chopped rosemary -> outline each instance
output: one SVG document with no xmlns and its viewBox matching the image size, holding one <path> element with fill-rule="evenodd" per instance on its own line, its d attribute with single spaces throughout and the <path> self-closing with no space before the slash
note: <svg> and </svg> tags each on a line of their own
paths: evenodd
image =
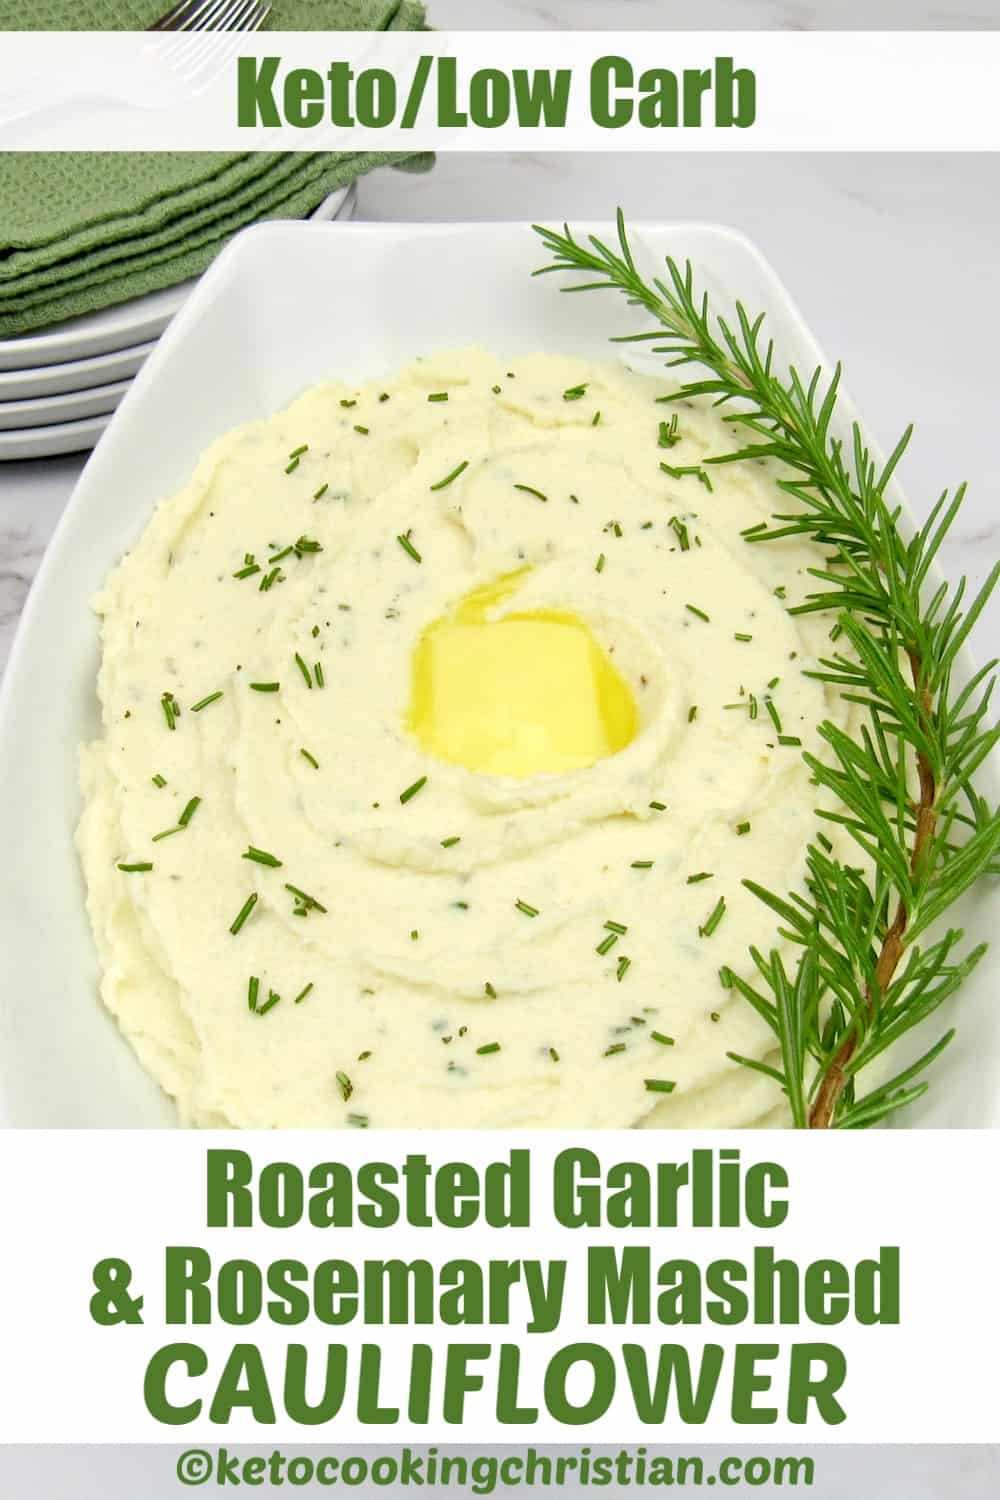
<svg viewBox="0 0 1000 1500">
<path fill-rule="evenodd" d="M 288 456 L 290 460 L 300 457 L 308 451 L 309 447 L 308 443 L 304 443 L 299 446 L 290 452 Z"/>
<path fill-rule="evenodd" d="M 626 1050 L 626 1046 L 624 1042 L 610 1044 L 602 1054 L 604 1058 L 620 1054 Z"/>
<path fill-rule="evenodd" d="M 685 603 L 685 609 L 697 617 L 706 622 L 710 622 L 709 615 L 693 604 Z"/>
<path fill-rule="evenodd" d="M 176 726 L 176 720 L 181 710 L 173 694 L 168 691 L 161 696 L 161 705 L 167 725 L 169 730 L 174 731 Z"/>
<path fill-rule="evenodd" d="M 314 492 L 313 499 L 314 502 L 319 501 L 325 495 L 329 488 L 329 482 L 325 482 Z"/>
<path fill-rule="evenodd" d="M 258 900 L 258 893 L 252 893 L 247 899 L 228 930 L 233 935 L 237 935 L 245 924 Z"/>
<path fill-rule="evenodd" d="M 701 937 L 709 937 L 714 934 L 724 917 L 726 909 L 725 897 L 720 897 L 712 911 L 704 923 L 698 930 Z"/>
<path fill-rule="evenodd" d="M 449 392 L 435 392 L 428 394 L 427 401 L 432 403 L 443 402 L 447 402 L 449 399 Z"/>
<path fill-rule="evenodd" d="M 304 1001 L 314 988 L 314 982 L 310 980 L 304 987 L 294 998 L 293 1003 L 297 1005 Z"/>
<path fill-rule="evenodd" d="M 251 682 L 249 686 L 251 690 L 262 693 L 274 693 L 280 691 L 280 682 Z"/>
<path fill-rule="evenodd" d="M 539 915 L 539 909 L 531 905 L 519 897 L 515 902 L 515 906 L 518 911 L 527 916 L 533 918 Z"/>
<path fill-rule="evenodd" d="M 396 540 L 403 549 L 415 562 L 422 563 L 422 557 L 410 539 L 412 532 L 408 531 L 405 533 L 397 535 Z"/>
<path fill-rule="evenodd" d="M 587 388 L 587 382 L 576 386 L 570 387 L 563 391 L 562 396 L 564 401 L 569 402 L 575 401 L 580 399 L 585 395 Z"/>
<path fill-rule="evenodd" d="M 489 998 L 493 999 L 497 998 L 497 992 L 494 986 L 489 980 L 484 983 L 484 992 Z"/>
<path fill-rule="evenodd" d="M 602 412 L 598 410 L 594 413 L 591 424 L 594 427 L 600 424 Z"/>
<path fill-rule="evenodd" d="M 259 573 L 261 569 L 257 563 L 251 560 L 245 564 L 242 568 L 236 571 L 232 575 L 233 578 L 241 580 Z"/>
<path fill-rule="evenodd" d="M 322 689 L 326 686 L 322 664 L 319 662 L 315 662 L 313 668 L 313 673 L 316 687 Z"/>
<path fill-rule="evenodd" d="M 476 1048 L 476 1054 L 482 1056 L 493 1054 L 501 1051 L 501 1044 L 495 1041 Z"/>
<path fill-rule="evenodd" d="M 678 430 L 678 414 L 674 412 L 668 425 L 666 421 L 659 421 L 658 446 L 662 448 L 672 448 L 681 439 Z"/>
<path fill-rule="evenodd" d="M 137 862 L 133 863 L 119 863 L 116 868 L 125 873 L 138 873 L 151 871 L 154 867 L 152 862 Z"/>
<path fill-rule="evenodd" d="M 200 796 L 194 796 L 188 802 L 181 813 L 178 821 L 179 827 L 186 827 L 190 821 L 202 800 Z"/>
<path fill-rule="evenodd" d="M 654 860 L 636 860 L 631 862 L 630 868 L 637 869 L 647 869 L 652 868 L 654 864 Z"/>
<path fill-rule="evenodd" d="M 357 404 L 357 398 L 341 398 L 339 404 L 342 408 L 347 409 L 354 408 Z"/>
<path fill-rule="evenodd" d="M 184 830 L 181 825 L 175 825 L 152 836 L 151 842 L 156 842 L 161 841 Z"/>
<path fill-rule="evenodd" d="M 212 703 L 225 696 L 223 690 L 217 690 L 199 701 L 191 707 L 191 712 L 196 713 L 201 711 Z"/>
<path fill-rule="evenodd" d="M 442 479 L 430 486 L 430 491 L 438 491 L 448 486 L 468 468 L 469 460 L 463 460 L 448 474 Z"/>
<path fill-rule="evenodd" d="M 167 785 L 166 779 L 161 774 L 157 773 L 152 776 L 151 781 L 156 787 L 161 789 Z"/>
<path fill-rule="evenodd" d="M 545 493 L 530 485 L 516 482 L 513 487 L 516 490 L 530 494 L 539 500 L 547 503 L 548 497 Z"/>
<path fill-rule="evenodd" d="M 355 424 L 353 430 L 361 435 L 369 435 L 370 430 L 367 426 L 360 424 Z"/>
<path fill-rule="evenodd" d="M 619 983 L 623 980 L 631 964 L 631 959 L 623 955 L 619 957 L 616 972 L 616 978 Z"/>
<path fill-rule="evenodd" d="M 688 529 L 685 523 L 675 516 L 670 518 L 668 524 L 675 534 L 682 552 L 690 551 L 690 539 Z"/>
<path fill-rule="evenodd" d="M 649 1034 L 651 1039 L 661 1045 L 670 1046 L 676 1045 L 673 1038 L 656 1030 L 651 1030 Z"/>
<path fill-rule="evenodd" d="M 627 925 L 609 919 L 605 921 L 604 926 L 605 930 L 620 935 L 625 935 L 628 930 Z"/>
<path fill-rule="evenodd" d="M 303 678 L 308 689 L 313 689 L 313 680 L 309 669 L 300 654 L 296 652 L 294 655 L 295 662 Z"/>
<path fill-rule="evenodd" d="M 354 1093 L 353 1085 L 348 1075 L 343 1070 L 338 1070 L 335 1075 L 336 1082 L 342 1098 L 346 1103 Z"/>
<path fill-rule="evenodd" d="M 651 809 L 658 811 L 665 811 L 667 806 L 667 805 L 659 801 L 652 801 L 648 804 Z"/>
<path fill-rule="evenodd" d="M 428 777 L 425 775 L 419 778 L 399 794 L 399 800 L 401 804 L 405 804 L 418 794 L 426 784 Z"/>
<path fill-rule="evenodd" d="M 747 821 L 736 824 L 736 832 L 737 836 L 743 836 L 747 834 L 751 831 L 751 823 Z"/>
<path fill-rule="evenodd" d="M 267 867 L 276 868 L 282 867 L 283 861 L 266 851 L 251 845 L 242 855 L 242 859 L 257 863 Z"/>
<path fill-rule="evenodd" d="M 558 1063 L 560 1060 L 559 1052 L 553 1047 L 549 1047 L 548 1052 L 551 1061 Z"/>
<path fill-rule="evenodd" d="M 315 910 L 327 915 L 327 908 L 321 904 L 318 900 L 290 883 L 285 883 L 284 888 L 292 894 L 295 900 L 295 915 L 307 915 L 309 911 Z"/>
<path fill-rule="evenodd" d="M 272 989 L 270 989 L 267 1001 L 264 1004 L 257 1007 L 256 1014 L 261 1017 L 265 1015 L 280 1002 L 281 997 L 279 993 Z"/>
<path fill-rule="evenodd" d="M 302 747 L 300 750 L 300 754 L 314 769 L 319 769 L 319 762 L 306 748 Z"/>
<path fill-rule="evenodd" d="M 450 836 L 439 841 L 442 848 L 450 848 L 456 845 L 461 841 L 460 836 Z"/>
<path fill-rule="evenodd" d="M 690 875 L 686 880 L 686 884 L 694 884 L 702 882 L 706 880 L 714 878 L 712 872 L 703 871 Z"/>
<path fill-rule="evenodd" d="M 248 983 L 248 1008 L 251 1012 L 256 1011 L 259 992 L 260 981 L 258 976 L 251 976 Z"/>
<path fill-rule="evenodd" d="M 661 461 L 660 468 L 672 478 L 678 479 L 688 476 L 695 476 L 709 492 L 713 491 L 711 481 L 705 469 L 699 465 L 673 466 Z"/>
<path fill-rule="evenodd" d="M 611 930 L 596 947 L 595 951 L 598 955 L 605 956 L 618 941 L 620 935 L 617 931 Z"/>
<path fill-rule="evenodd" d="M 348 1112 L 347 1117 L 347 1124 L 353 1128 L 364 1129 L 369 1128 L 369 1117 L 364 1114 Z"/>
<path fill-rule="evenodd" d="M 598 557 L 595 566 L 595 570 L 597 573 L 601 573 L 605 567 L 606 559 L 605 554 L 601 553 Z"/>
<path fill-rule="evenodd" d="M 676 1086 L 675 1082 L 661 1079 L 645 1079 L 644 1084 L 646 1091 L 650 1092 L 668 1094 L 672 1093 Z"/>
</svg>

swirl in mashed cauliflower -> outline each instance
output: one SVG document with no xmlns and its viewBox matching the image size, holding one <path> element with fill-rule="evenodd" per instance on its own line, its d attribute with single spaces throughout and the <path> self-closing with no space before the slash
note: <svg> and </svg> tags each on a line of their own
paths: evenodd
<svg viewBox="0 0 1000 1500">
<path fill-rule="evenodd" d="M 474 349 L 431 358 L 362 389 L 329 384 L 214 443 L 183 490 L 164 502 L 101 592 L 103 736 L 81 751 L 85 809 L 77 834 L 108 1009 L 189 1125 L 251 1127 L 594 1127 L 786 1124 L 779 1089 L 726 1056 L 766 1057 L 774 1037 L 725 980 L 727 968 L 749 975 L 748 945 L 768 942 L 770 918 L 742 881 L 786 890 L 799 879 L 816 814 L 801 749 L 819 750 L 818 723 L 845 715 L 825 685 L 806 676 L 829 626 L 788 613 L 820 554 L 795 540 L 755 547 L 745 534 L 774 512 L 774 474 L 758 462 L 704 468 L 705 459 L 732 447 L 731 432 L 706 405 L 658 404 L 670 386 L 611 363 L 533 354 L 508 365 Z M 442 754 L 414 722 L 415 664 L 434 631 L 476 597 L 484 627 L 510 617 L 577 622 L 634 705 L 635 731 L 589 763 L 531 773 L 475 768 L 468 753 Z M 516 692 L 497 684 L 497 721 Z M 474 695 L 489 704 L 488 672 Z"/>
</svg>

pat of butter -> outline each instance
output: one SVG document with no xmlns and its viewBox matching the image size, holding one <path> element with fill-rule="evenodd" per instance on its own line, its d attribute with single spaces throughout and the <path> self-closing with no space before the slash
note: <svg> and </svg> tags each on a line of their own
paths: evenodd
<svg viewBox="0 0 1000 1500">
<path fill-rule="evenodd" d="M 484 618 L 487 608 L 511 591 L 508 580 L 475 593 L 426 631 L 414 651 L 409 727 L 429 754 L 480 772 L 518 777 L 583 768 L 623 748 L 634 738 L 639 722 L 630 691 L 585 623 L 573 615 L 544 611 L 509 614 L 492 621 Z"/>
</svg>

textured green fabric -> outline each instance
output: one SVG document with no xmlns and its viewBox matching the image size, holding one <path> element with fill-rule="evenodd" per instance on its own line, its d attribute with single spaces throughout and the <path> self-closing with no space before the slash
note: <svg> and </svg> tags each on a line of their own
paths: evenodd
<svg viewBox="0 0 1000 1500">
<path fill-rule="evenodd" d="M 0 338 L 13 337 L 177 283 L 202 272 L 230 237 L 245 225 L 266 219 L 307 217 L 329 193 L 385 162 L 421 170 L 432 162 L 426 155 L 359 153 L 7 153 L 0 156 Z M 164 12 L 167 0 L 0 0 L 0 31 L 22 29 L 142 29 Z M 425 29 L 425 11 L 419 0 L 275 0 L 267 29 L 296 30 Z"/>
</svg>

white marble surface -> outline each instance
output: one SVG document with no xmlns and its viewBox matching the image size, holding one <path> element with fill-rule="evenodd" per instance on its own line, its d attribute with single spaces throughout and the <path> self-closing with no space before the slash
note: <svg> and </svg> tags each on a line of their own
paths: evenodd
<svg viewBox="0 0 1000 1500">
<path fill-rule="evenodd" d="M 619 202 L 631 218 L 712 220 L 732 224 L 749 235 L 772 261 L 830 355 L 843 360 L 848 386 L 875 441 L 886 448 L 910 420 L 917 430 L 901 475 L 914 512 L 921 517 L 942 488 L 966 479 L 970 496 L 941 559 L 947 574 L 980 582 L 1000 552 L 998 461 L 1000 310 L 996 271 L 1000 226 L 1000 162 L 993 156 L 779 155 L 577 154 L 443 155 L 429 177 L 382 171 L 361 184 L 359 215 L 379 220 L 524 218 L 551 221 L 610 217 Z M 0 465 L 0 667 L 5 661 L 28 588 L 84 459 L 71 457 Z M 977 656 L 994 655 L 1000 636 L 1000 595 L 977 628 Z M 541 12 L 517 0 L 488 0 L 482 11 L 517 15 Z M 615 0 L 622 13 L 649 15 L 659 7 L 644 0 Z M 470 0 L 437 0 L 444 22 L 471 8 Z M 573 11 L 593 8 L 584 0 Z"/>
<path fill-rule="evenodd" d="M 1000 12 L 987 0 L 426 0 L 433 23 L 440 29 L 489 30 L 493 29 L 662 30 L 877 30 L 1000 29 Z"/>
<path fill-rule="evenodd" d="M 700 1446 L 695 1439 L 686 1448 L 648 1448 L 675 1458 L 701 1454 L 706 1476 L 729 1451 L 742 1457 L 809 1454 L 815 1462 L 814 1484 L 807 1488 L 800 1484 L 794 1491 L 815 1500 L 842 1500 L 849 1495 L 864 1500 L 994 1500 L 1000 1484 L 1000 1449 L 989 1447 L 869 1447 L 798 1444 L 778 1450 L 764 1446 L 727 1449 Z M 0 1449 L 0 1489 L 13 1500 L 34 1496 L 42 1500 L 129 1500 L 141 1494 L 147 1500 L 176 1500 L 186 1492 L 174 1477 L 181 1448 L 142 1446 L 95 1447 L 9 1447 Z M 627 1495 L 631 1489 L 595 1490 L 571 1482 L 551 1492 L 568 1500 L 585 1500 L 595 1494 Z M 727 1487 L 727 1495 L 790 1495 L 788 1481 L 784 1485 L 768 1483 Z M 453 1500 L 473 1492 L 453 1484 L 424 1486 L 418 1493 L 428 1500 Z M 394 1483 L 348 1491 L 401 1500 L 418 1492 Z M 317 1460 L 325 1452 L 346 1453 L 332 1444 L 325 1448 L 284 1448 L 286 1458 L 297 1452 Z M 313 1483 L 295 1486 L 290 1494 L 316 1497 L 333 1491 Z M 268 1458 L 272 1448 L 240 1446 L 229 1451 Z M 372 1458 L 381 1452 L 399 1452 L 360 1445 L 350 1451 Z M 496 1496 L 526 1493 L 497 1485 Z M 539 1446 L 541 1454 L 568 1451 Z M 614 1454 L 618 1449 L 602 1447 L 593 1451 Z M 474 1448 L 455 1449 L 471 1458 Z M 268 1485 L 263 1493 L 279 1493 Z"/>
</svg>

